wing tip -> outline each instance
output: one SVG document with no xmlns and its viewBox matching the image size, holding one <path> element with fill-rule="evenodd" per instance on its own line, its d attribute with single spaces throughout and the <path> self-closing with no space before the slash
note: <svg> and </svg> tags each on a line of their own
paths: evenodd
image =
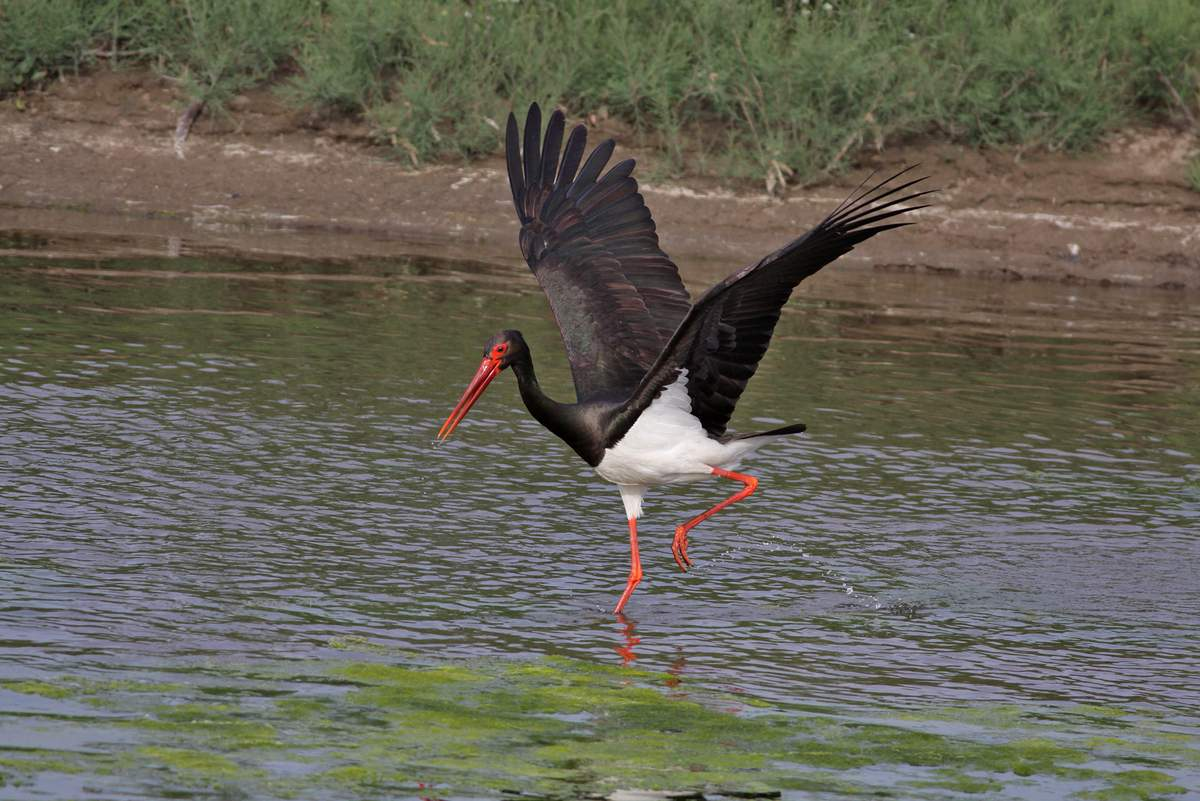
<svg viewBox="0 0 1200 801">
<path fill-rule="evenodd" d="M 818 228 L 839 230 L 847 233 L 887 218 L 924 208 L 930 205 L 905 206 L 905 204 L 941 191 L 939 187 L 900 194 L 928 180 L 933 176 L 925 175 L 907 180 L 897 185 L 893 185 L 896 180 L 920 167 L 922 163 L 918 162 L 905 167 L 867 189 L 862 189 L 879 170 L 872 171 L 847 198 L 824 219 Z"/>
<path fill-rule="evenodd" d="M 523 208 L 524 204 L 525 186 L 521 157 L 520 130 L 515 114 L 510 110 L 506 123 L 505 142 L 505 149 L 506 167 L 515 209 L 522 224 L 528 221 Z"/>
</svg>

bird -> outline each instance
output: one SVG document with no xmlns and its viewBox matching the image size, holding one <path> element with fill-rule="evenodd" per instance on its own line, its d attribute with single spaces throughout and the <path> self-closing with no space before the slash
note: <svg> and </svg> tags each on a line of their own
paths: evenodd
<svg viewBox="0 0 1200 801">
<path fill-rule="evenodd" d="M 652 487 L 718 478 L 742 485 L 733 494 L 676 528 L 670 552 L 684 573 L 694 564 L 688 553 L 689 533 L 695 526 L 756 492 L 757 477 L 736 471 L 742 460 L 769 443 L 807 430 L 802 422 L 753 433 L 734 434 L 726 429 L 736 404 L 765 353 L 782 310 L 796 285 L 857 245 L 884 231 L 913 223 L 895 218 L 930 205 L 913 203 L 937 190 L 918 187 L 927 177 L 909 177 L 916 164 L 870 186 L 871 175 L 811 230 L 756 262 L 731 274 L 692 301 L 676 266 L 659 245 L 656 226 L 633 174 L 635 160 L 626 158 L 605 171 L 616 147 L 612 138 L 599 143 L 584 160 L 588 134 L 584 124 L 574 126 L 563 144 L 566 117 L 560 109 L 550 114 L 543 137 L 541 108 L 534 102 L 527 111 L 522 135 L 514 113 L 508 115 L 505 137 L 507 175 L 520 227 L 518 242 L 523 255 L 545 295 L 563 340 L 576 395 L 575 403 L 553 400 L 539 386 L 529 345 L 518 330 L 502 330 L 487 340 L 479 367 L 435 437 L 444 443 L 498 375 L 511 369 L 524 404 L 535 419 L 574 450 L 602 478 L 617 485 L 628 523 L 631 571 L 613 613 L 620 615 L 643 576 L 638 543 L 638 524 L 645 494 Z"/>
</svg>

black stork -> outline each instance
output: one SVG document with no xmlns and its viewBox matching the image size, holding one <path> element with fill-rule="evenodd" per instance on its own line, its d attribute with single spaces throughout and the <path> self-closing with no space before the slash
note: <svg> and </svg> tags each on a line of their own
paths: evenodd
<svg viewBox="0 0 1200 801">
<path fill-rule="evenodd" d="M 530 350 L 519 331 L 503 330 L 487 341 L 478 370 L 439 431 L 438 440 L 447 439 L 497 375 L 508 367 L 514 372 L 522 399 L 532 416 L 576 451 L 601 477 L 618 485 L 628 520 L 632 569 L 614 612 L 620 613 L 642 576 L 637 537 L 643 497 L 651 486 L 702 480 L 714 476 L 742 483 L 741 490 L 676 528 L 671 551 L 681 571 L 689 567 L 688 532 L 699 523 L 755 492 L 757 478 L 734 471 L 742 459 L 776 438 L 805 431 L 803 423 L 757 433 L 733 435 L 725 430 L 737 401 L 767 348 L 782 309 L 796 285 L 858 244 L 883 231 L 909 224 L 892 218 L 921 207 L 910 203 L 934 190 L 908 191 L 924 178 L 892 184 L 912 167 L 864 190 L 867 180 L 811 231 L 712 287 L 692 304 L 675 265 L 659 247 L 655 224 L 632 175 L 634 159 L 622 161 L 601 175 L 615 148 L 612 139 L 599 143 L 584 162 L 586 128 L 574 126 L 563 150 L 564 114 L 555 110 L 541 139 L 541 109 L 533 103 L 526 118 L 522 145 L 515 116 L 508 115 L 505 158 L 512 195 L 521 226 L 520 248 L 549 302 L 564 342 L 576 392 L 576 403 L 562 403 L 547 396 L 538 385 Z"/>
</svg>

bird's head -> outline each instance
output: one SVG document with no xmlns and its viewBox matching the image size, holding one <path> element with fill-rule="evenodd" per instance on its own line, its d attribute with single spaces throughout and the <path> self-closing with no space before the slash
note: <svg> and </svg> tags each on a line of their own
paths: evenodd
<svg viewBox="0 0 1200 801">
<path fill-rule="evenodd" d="M 520 331 L 506 330 L 498 333 L 490 338 L 484 349 L 482 362 L 465 390 L 438 433 L 436 439 L 442 441 L 448 438 L 490 384 L 500 372 L 521 358 L 527 356 L 527 347 Z"/>
</svg>

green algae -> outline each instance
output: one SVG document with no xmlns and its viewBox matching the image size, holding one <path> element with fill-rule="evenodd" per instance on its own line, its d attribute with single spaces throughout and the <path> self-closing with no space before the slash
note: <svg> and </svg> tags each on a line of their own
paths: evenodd
<svg viewBox="0 0 1200 801">
<path fill-rule="evenodd" d="M 1009 703 L 976 707 L 943 707 L 918 711 L 908 710 L 898 712 L 894 717 L 909 721 L 940 721 L 962 723 L 996 729 L 1014 728 L 1028 725 L 1032 717 L 1029 711 Z"/>
<path fill-rule="evenodd" d="M 69 676 L 64 676 L 53 682 L 38 680 L 0 680 L 0 688 L 24 694 L 38 695 L 46 698 L 59 699 L 74 698 L 82 701 L 103 703 L 111 700 L 111 696 L 121 693 L 136 693 L 162 695 L 179 692 L 185 689 L 186 685 L 178 683 L 123 680 L 100 680 Z"/>
<path fill-rule="evenodd" d="M 280 745 L 275 728 L 270 724 L 245 718 L 236 708 L 229 705 L 214 705 L 198 703 L 189 703 L 181 705 L 159 706 L 151 709 L 151 715 L 125 722 L 127 726 L 161 733 L 183 735 L 205 739 L 231 749 L 272 748 Z"/>
<path fill-rule="evenodd" d="M 1078 794 L 1083 798 L 1101 801 L 1149 801 L 1172 795 L 1186 794 L 1186 789 L 1175 783 L 1174 777 L 1160 771 L 1148 770 L 1129 770 L 1115 773 L 1110 779 L 1110 785 L 1102 789 L 1088 791 Z"/>
<path fill-rule="evenodd" d="M 1003 789 L 1003 784 L 996 779 L 960 773 L 950 770 L 939 770 L 937 779 L 921 780 L 908 782 L 908 786 L 924 789 L 925 788 L 942 790 L 970 795 L 984 793 L 995 793 Z"/>
<path fill-rule="evenodd" d="M 1077 704 L 1066 708 L 1063 712 L 1067 714 L 1077 715 L 1088 718 L 1106 720 L 1118 720 L 1127 716 L 1129 713 L 1118 708 L 1108 706 L 1093 704 Z"/>
<path fill-rule="evenodd" d="M 340 650 L 368 653 L 387 653 L 391 650 L 386 646 L 374 643 L 364 637 L 357 635 L 340 635 L 329 639 L 327 643 L 328 647 Z"/>
<path fill-rule="evenodd" d="M 477 682 L 487 680 L 486 676 L 462 667 L 454 666 L 428 667 L 406 667 L 370 662 L 349 664 L 332 670 L 330 674 L 363 684 L 398 687 L 416 692 L 435 687 L 443 687 L 454 684 Z"/>
<path fill-rule="evenodd" d="M 15 773 L 29 775 L 48 772 L 55 773 L 77 773 L 82 772 L 86 769 L 85 765 L 71 760 L 68 755 L 59 752 L 42 749 L 25 749 L 14 753 L 0 752 L 0 768 L 8 769 Z"/>
<path fill-rule="evenodd" d="M 138 757 L 157 764 L 179 773 L 189 779 L 198 779 L 205 782 L 216 782 L 243 776 L 245 771 L 234 761 L 221 755 L 192 749 L 169 747 L 148 746 L 137 749 Z"/>
<path fill-rule="evenodd" d="M 1197 738 L 1160 732 L 1146 732 L 1146 739 L 1132 740 L 1127 737 L 1114 735 L 1089 737 L 1084 741 L 1087 747 L 1093 754 L 1117 758 L 1126 756 L 1130 759 L 1150 761 L 1167 760 L 1189 765 L 1200 765 L 1200 742 Z"/>
<path fill-rule="evenodd" d="M 556 798 L 606 793 L 623 788 L 739 794 L 791 790 L 844 796 L 893 792 L 894 786 L 946 798 L 996 795 L 1013 783 L 1055 788 L 1054 795 L 1116 801 L 1173 796 L 1180 792 L 1179 771 L 1197 763 L 1193 742 L 1164 733 L 1136 713 L 1109 707 L 1029 708 L 1001 705 L 911 711 L 879 710 L 868 720 L 834 710 L 789 710 L 689 685 L 687 693 L 671 687 L 669 675 L 559 658 L 429 663 L 364 647 L 362 659 L 305 665 L 304 692 L 279 682 L 269 669 L 208 671 L 198 685 L 79 682 L 7 682 L 4 688 L 53 700 L 90 700 L 105 707 L 105 725 L 135 734 L 138 741 L 107 769 L 136 781 L 231 787 L 251 797 L 362 797 L 434 785 L 438 795 L 496 796 L 509 789 Z M 72 751 L 33 755 L 0 751 L 0 768 L 20 778 L 43 772 L 97 771 L 101 767 L 96 756 Z"/>
<path fill-rule="evenodd" d="M 293 697 L 280 699 L 275 705 L 275 709 L 284 720 L 307 720 L 311 721 L 328 714 L 333 705 L 333 701 L 326 697 Z"/>
<path fill-rule="evenodd" d="M 0 688 L 24 694 L 34 695 L 54 699 L 62 699 L 74 696 L 77 692 L 69 687 L 42 681 L 30 680 L 10 681 L 0 682 Z"/>
</svg>

